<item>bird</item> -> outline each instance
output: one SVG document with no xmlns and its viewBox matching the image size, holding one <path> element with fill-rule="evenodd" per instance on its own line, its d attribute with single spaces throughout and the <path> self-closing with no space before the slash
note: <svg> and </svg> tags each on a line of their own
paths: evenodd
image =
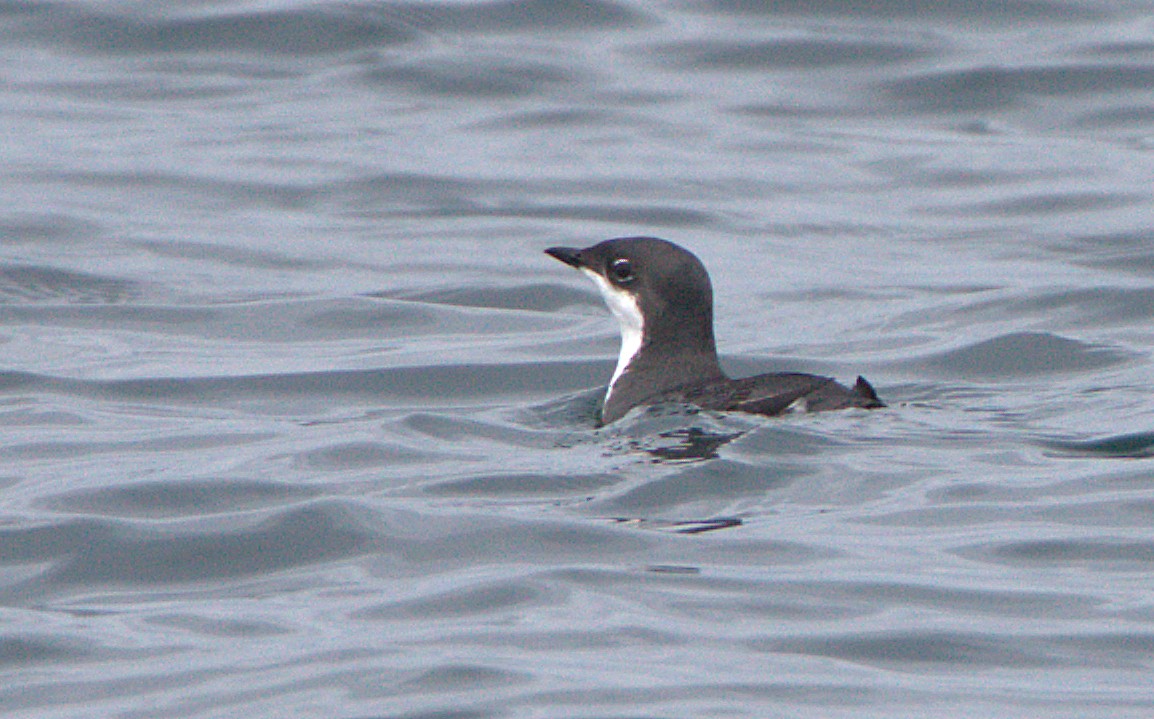
<svg viewBox="0 0 1154 719">
<path fill-rule="evenodd" d="M 771 373 L 731 380 L 722 370 L 717 353 L 713 327 L 713 291 L 707 270 L 694 254 L 673 242 L 653 237 L 625 237 L 606 240 L 586 248 L 550 247 L 544 253 L 584 273 L 595 283 L 609 309 L 619 322 L 622 339 L 619 358 L 598 413 L 597 424 L 603 426 L 618 421 L 636 407 L 668 403 L 690 404 L 705 410 L 774 416 L 794 412 L 812 412 L 853 408 L 875 409 L 885 406 L 870 383 L 861 376 L 848 388 L 829 377 L 796 372 Z"/>
</svg>

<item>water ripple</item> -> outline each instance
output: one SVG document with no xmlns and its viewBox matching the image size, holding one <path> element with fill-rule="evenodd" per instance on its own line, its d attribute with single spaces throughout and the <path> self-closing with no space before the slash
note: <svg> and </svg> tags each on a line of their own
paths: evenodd
<svg viewBox="0 0 1154 719">
<path fill-rule="evenodd" d="M 1148 90 L 1154 83 L 1154 67 L 1142 65 L 1134 66 L 1102 65 L 1064 65 L 1059 67 L 979 68 L 928 72 L 884 83 L 882 87 L 889 98 L 909 110 L 940 112 L 972 112 L 1005 109 L 1023 105 L 1034 96 L 1095 95 L 1118 92 Z"/>
</svg>

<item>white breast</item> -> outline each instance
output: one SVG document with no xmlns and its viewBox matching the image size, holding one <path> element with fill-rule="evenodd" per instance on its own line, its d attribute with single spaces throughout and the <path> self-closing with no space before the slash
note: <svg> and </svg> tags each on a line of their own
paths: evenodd
<svg viewBox="0 0 1154 719">
<path fill-rule="evenodd" d="M 607 305 L 619 322 L 622 340 L 618 362 L 606 395 L 606 402 L 612 393 L 616 383 L 640 349 L 642 344 L 644 324 L 643 317 L 635 297 L 624 291 L 611 285 L 605 278 L 589 269 L 582 268 L 582 271 L 594 281 L 601 293 Z"/>
</svg>

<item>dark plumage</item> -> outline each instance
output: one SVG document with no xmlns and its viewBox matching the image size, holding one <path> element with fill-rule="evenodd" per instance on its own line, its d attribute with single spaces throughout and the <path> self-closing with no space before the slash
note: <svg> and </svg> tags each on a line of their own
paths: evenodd
<svg viewBox="0 0 1154 719">
<path fill-rule="evenodd" d="M 634 237 L 608 240 L 584 249 L 553 247 L 545 252 L 588 275 L 596 283 L 622 327 L 622 351 L 601 411 L 601 423 L 615 422 L 634 407 L 665 402 L 688 402 L 704 409 L 774 415 L 792 411 L 823 411 L 855 407 L 872 409 L 884 406 L 871 385 L 860 376 L 850 389 L 827 377 L 800 373 L 773 373 L 735 380 L 727 377 L 719 365 L 713 331 L 712 289 L 708 274 L 696 256 L 675 244 L 658 238 Z"/>
</svg>

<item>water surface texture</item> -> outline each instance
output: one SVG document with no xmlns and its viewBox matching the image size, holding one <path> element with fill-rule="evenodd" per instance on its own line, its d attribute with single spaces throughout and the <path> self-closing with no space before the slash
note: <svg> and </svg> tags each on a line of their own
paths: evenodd
<svg viewBox="0 0 1154 719">
<path fill-rule="evenodd" d="M 971 2 L 520 0 L 480 2 L 23 2 L 0 3 L 0 623 L 0 711 L 6 718 L 457 717 L 1148 717 L 1154 715 L 1154 153 L 1154 10 L 1148 3 L 1039 0 Z M 617 356 L 617 329 L 591 284 L 541 250 L 634 234 L 659 235 L 693 249 L 715 278 L 718 344 L 732 374 L 786 369 L 871 378 L 889 409 L 773 419 L 660 408 L 596 430 L 591 415 Z"/>
</svg>

